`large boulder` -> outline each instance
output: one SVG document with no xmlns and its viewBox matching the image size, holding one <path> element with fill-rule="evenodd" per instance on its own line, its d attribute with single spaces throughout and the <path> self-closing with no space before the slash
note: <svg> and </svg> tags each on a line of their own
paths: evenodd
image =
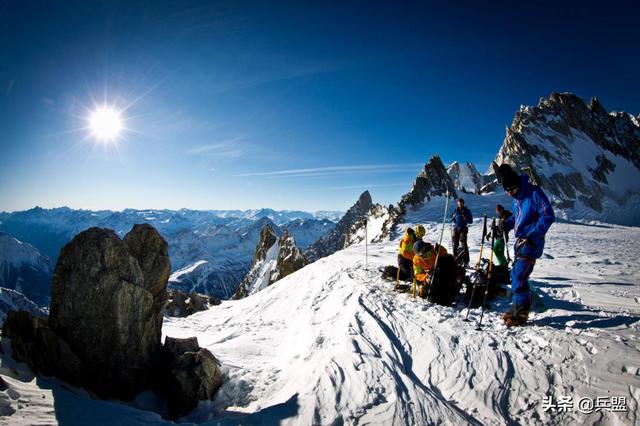
<svg viewBox="0 0 640 426">
<path fill-rule="evenodd" d="M 196 336 L 184 339 L 166 337 L 164 346 L 165 358 L 168 375 L 166 384 L 169 398 L 169 410 L 171 418 L 176 418 L 189 412 L 195 408 L 200 400 L 210 400 L 222 383 L 222 375 L 218 361 L 211 352 L 204 348 L 200 348 Z"/>
<path fill-rule="evenodd" d="M 25 362 L 37 373 L 57 377 L 69 383 L 84 387 L 99 397 L 130 400 L 145 389 L 165 387 L 172 417 L 182 415 L 195 407 L 199 399 L 210 399 L 223 380 L 218 363 L 208 350 L 199 348 L 195 338 L 181 345 L 176 339 L 168 339 L 167 348 L 163 349 L 161 342 L 161 330 L 167 297 L 166 288 L 170 270 L 167 244 L 154 228 L 148 225 L 135 225 L 122 241 L 112 230 L 92 228 L 79 234 L 62 249 L 53 276 L 50 313 L 48 319 L 38 318 L 26 311 L 9 311 L 2 331 L 4 337 L 11 339 L 12 353 L 16 360 Z M 194 308 L 202 309 L 207 302 L 192 294 Z"/>
<path fill-rule="evenodd" d="M 131 232 L 122 241 L 111 229 L 91 228 L 79 234 L 62 249 L 53 275 L 49 327 L 65 340 L 82 361 L 87 386 L 100 395 L 125 399 L 133 398 L 137 393 L 153 384 L 153 366 L 158 362 L 161 345 L 161 329 L 167 282 L 170 270 L 167 244 L 152 226 L 146 225 L 135 225 Z"/>
</svg>

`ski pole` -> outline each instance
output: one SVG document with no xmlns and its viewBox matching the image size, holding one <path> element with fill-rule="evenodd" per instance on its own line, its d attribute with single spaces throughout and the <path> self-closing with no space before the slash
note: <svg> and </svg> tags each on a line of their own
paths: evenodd
<svg viewBox="0 0 640 426">
<path fill-rule="evenodd" d="M 489 287 L 492 275 L 493 257 L 494 249 L 493 251 L 493 246 L 495 239 L 495 233 L 493 231 L 495 224 L 495 218 L 493 218 L 492 223 L 491 249 L 489 268 L 487 276 L 487 280 L 483 302 L 481 308 L 481 314 L 477 325 L 476 330 L 481 330 L 481 326 L 487 298 L 489 290 Z"/>
<path fill-rule="evenodd" d="M 365 217 L 365 270 L 368 271 L 368 234 L 367 225 L 368 221 Z"/>
<path fill-rule="evenodd" d="M 480 253 L 476 267 L 476 274 L 475 281 L 473 284 L 472 290 L 467 309 L 466 315 L 463 321 L 467 322 L 469 321 L 468 316 L 469 318 L 470 309 L 475 293 L 476 288 L 477 286 L 478 276 L 480 272 L 480 266 L 482 258 L 484 243 L 487 231 L 486 226 L 487 218 L 487 214 L 485 211 L 484 215 L 483 230 L 481 244 Z"/>
<path fill-rule="evenodd" d="M 434 278 L 436 273 L 436 269 L 438 264 L 440 249 L 442 242 L 446 221 L 448 213 L 449 197 L 449 192 L 447 188 L 446 195 L 445 208 L 442 226 L 437 249 L 436 256 L 432 273 L 430 279 L 429 286 L 427 289 L 427 293 L 426 297 L 428 301 L 430 295 L 432 284 L 433 286 Z"/>
<path fill-rule="evenodd" d="M 416 279 L 414 276 L 413 281 L 413 283 L 412 298 L 416 299 Z"/>
</svg>

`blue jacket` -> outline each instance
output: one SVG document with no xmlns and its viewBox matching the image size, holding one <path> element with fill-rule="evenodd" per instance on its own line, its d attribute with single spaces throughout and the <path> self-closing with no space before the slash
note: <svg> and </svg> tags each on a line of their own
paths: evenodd
<svg viewBox="0 0 640 426">
<path fill-rule="evenodd" d="M 529 242 L 520 249 L 520 256 L 535 258 L 539 258 L 542 254 L 544 247 L 544 236 L 555 219 L 554 211 L 549 200 L 541 188 L 530 183 L 527 175 L 521 175 L 521 186 L 512 201 L 512 205 L 514 214 L 504 222 L 506 232 L 513 229 L 516 239 L 516 245 L 513 252 L 517 253 L 517 238 L 526 238 Z"/>
<path fill-rule="evenodd" d="M 466 228 L 470 224 L 471 224 L 473 220 L 472 215 L 469 209 L 465 205 L 461 210 L 456 207 L 452 215 L 451 221 L 457 231 Z"/>
</svg>

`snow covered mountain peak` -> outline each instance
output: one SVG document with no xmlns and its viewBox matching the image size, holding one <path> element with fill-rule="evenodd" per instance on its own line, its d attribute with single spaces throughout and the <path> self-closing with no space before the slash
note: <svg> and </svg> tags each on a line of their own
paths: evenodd
<svg viewBox="0 0 640 426">
<path fill-rule="evenodd" d="M 468 193 L 479 194 L 486 181 L 485 177 L 480 174 L 474 164 L 468 162 L 463 165 L 455 161 L 447 167 L 447 171 L 456 189 L 462 192 Z"/>
<path fill-rule="evenodd" d="M 506 131 L 506 137 L 495 161 L 498 165 L 507 162 L 528 173 L 534 182 L 546 191 L 561 217 L 586 220 L 596 220 L 629 225 L 640 225 L 640 216 L 636 213 L 640 203 L 640 129 L 637 118 L 625 112 L 608 112 L 595 97 L 587 104 L 579 97 L 570 93 L 553 93 L 547 98 L 541 98 L 537 106 L 522 106 L 516 114 L 512 124 Z"/>
<path fill-rule="evenodd" d="M 240 299 L 264 289 L 278 280 L 287 276 L 308 264 L 306 259 L 296 245 L 294 238 L 285 229 L 279 239 L 271 224 L 266 223 L 260 233 L 260 238 L 258 242 L 251 266 L 249 271 L 233 296 L 234 299 Z"/>
</svg>

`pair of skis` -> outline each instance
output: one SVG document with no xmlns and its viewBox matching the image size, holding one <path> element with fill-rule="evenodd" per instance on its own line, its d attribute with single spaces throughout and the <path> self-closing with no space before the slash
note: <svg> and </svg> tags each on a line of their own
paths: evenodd
<svg viewBox="0 0 640 426">
<path fill-rule="evenodd" d="M 482 304 L 481 305 L 481 313 L 476 328 L 480 332 L 487 298 L 489 290 L 489 284 L 492 276 L 495 235 L 494 231 L 496 219 L 492 218 L 492 225 L 491 242 L 490 246 L 491 250 L 489 268 L 486 280 L 485 290 Z M 478 284 L 478 278 L 480 274 L 480 267 L 482 259 L 483 250 L 487 234 L 487 213 L 484 214 L 482 239 L 480 253 L 476 267 L 476 275 L 468 305 L 466 315 L 463 321 L 469 322 L 469 316 L 470 310 Z"/>
</svg>

